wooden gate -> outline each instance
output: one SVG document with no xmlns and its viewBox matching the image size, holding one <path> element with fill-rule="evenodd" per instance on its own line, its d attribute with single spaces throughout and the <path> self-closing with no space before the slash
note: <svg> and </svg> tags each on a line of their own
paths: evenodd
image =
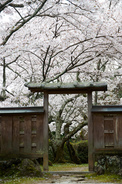
<svg viewBox="0 0 122 184">
<path fill-rule="evenodd" d="M 94 148 L 93 152 L 96 154 L 100 153 L 105 154 L 122 154 L 122 106 L 96 106 L 92 108 L 92 112 L 93 130 L 93 150 Z"/>
<path fill-rule="evenodd" d="M 2 159 L 17 158 L 19 157 L 24 158 L 22 157 L 29 158 L 38 158 L 42 157 L 43 158 L 45 153 L 44 148 L 44 143 L 43 139 L 44 135 L 44 108 L 42 107 L 29 107 L 25 108 L 23 107 L 17 108 L 0 108 L 0 158 Z"/>
</svg>

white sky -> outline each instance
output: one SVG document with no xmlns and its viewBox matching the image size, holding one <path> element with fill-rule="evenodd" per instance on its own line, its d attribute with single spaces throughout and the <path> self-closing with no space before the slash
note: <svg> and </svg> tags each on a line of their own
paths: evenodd
<svg viewBox="0 0 122 184">
<path fill-rule="evenodd" d="M 104 0 L 98 0 L 100 4 L 101 3 L 104 3 L 106 1 Z"/>
</svg>

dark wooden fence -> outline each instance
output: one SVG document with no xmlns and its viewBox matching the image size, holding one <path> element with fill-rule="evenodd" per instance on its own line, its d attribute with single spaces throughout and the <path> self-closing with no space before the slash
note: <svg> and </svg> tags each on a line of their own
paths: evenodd
<svg viewBox="0 0 122 184">
<path fill-rule="evenodd" d="M 25 108 L 23 107 L 19 107 L 17 108 L 0 108 L 0 159 L 19 158 L 24 158 L 22 157 L 29 158 L 41 158 L 45 157 L 44 144 L 43 138 L 44 136 L 44 108 L 42 107 L 29 107 Z"/>
<path fill-rule="evenodd" d="M 93 148 L 93 152 L 95 155 L 98 154 L 122 154 L 122 106 L 95 106 L 92 108 L 92 112 L 93 130 L 93 144 L 94 142 Z"/>
</svg>

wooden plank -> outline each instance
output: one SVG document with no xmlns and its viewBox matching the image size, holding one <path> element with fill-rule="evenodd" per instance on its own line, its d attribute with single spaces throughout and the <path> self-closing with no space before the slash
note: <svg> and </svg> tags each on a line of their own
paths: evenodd
<svg viewBox="0 0 122 184">
<path fill-rule="evenodd" d="M 43 137 L 44 145 L 43 149 L 44 153 L 43 160 L 43 169 L 44 171 L 48 171 L 48 93 L 44 93 L 44 125 L 43 129 L 44 127 L 43 132 Z"/>
<path fill-rule="evenodd" d="M 114 147 L 114 134 L 112 133 L 107 133 L 105 134 L 104 135 L 104 146 L 107 147 Z"/>
<path fill-rule="evenodd" d="M 114 133 L 114 130 L 104 130 L 104 134 L 109 134 L 107 133 L 112 134 Z"/>
<path fill-rule="evenodd" d="M 91 114 L 92 102 L 92 92 L 90 93 L 88 93 L 88 157 L 89 171 L 93 171 L 94 169 L 94 165 L 95 159 L 94 161 L 93 146 L 93 123 Z"/>
<path fill-rule="evenodd" d="M 43 149 L 45 143 L 43 139 L 44 139 L 43 130 L 44 132 L 44 115 L 42 114 L 38 115 L 37 116 L 37 123 L 36 121 L 37 125 L 37 133 L 36 137 L 37 141 L 37 152 L 38 152 L 42 153 Z"/>
<path fill-rule="evenodd" d="M 20 115 L 19 118 L 19 151 L 20 153 L 24 153 L 25 141 L 25 122 L 24 115 Z"/>
<path fill-rule="evenodd" d="M 113 116 L 112 114 L 110 118 L 109 116 L 104 116 L 104 121 L 107 121 L 105 120 L 109 121 L 113 121 Z"/>
<path fill-rule="evenodd" d="M 59 90 L 61 89 L 56 90 L 50 89 L 52 90 L 42 90 L 38 88 L 30 88 L 28 89 L 32 92 L 42 92 L 50 94 L 83 94 L 87 93 L 87 94 L 93 91 L 105 91 L 107 90 L 102 90 L 102 88 L 92 89 L 94 88 L 90 89 L 81 89 L 75 88 L 77 89 L 70 89 L 72 90 L 68 89 L 65 89 L 61 90 L 63 89 Z"/>
<path fill-rule="evenodd" d="M 32 115 L 31 118 L 31 152 L 36 153 L 37 149 L 37 140 L 38 142 L 37 137 L 37 115 Z"/>
<path fill-rule="evenodd" d="M 25 132 L 25 121 L 24 116 L 20 115 L 22 116 L 19 116 L 19 133 L 20 135 L 24 135 L 25 134 L 24 130 Z"/>
<path fill-rule="evenodd" d="M 94 147 L 95 149 L 104 148 L 104 119 L 103 115 L 99 114 L 93 114 L 93 119 L 94 133 Z"/>
<path fill-rule="evenodd" d="M 121 157 L 122 153 L 122 148 L 114 149 L 116 148 L 111 147 L 107 147 L 103 149 L 96 149 L 95 152 L 97 154 L 101 154 L 104 155 L 102 154 L 109 155 L 120 155 Z"/>
<path fill-rule="evenodd" d="M 106 117 L 108 116 L 104 116 L 104 145 L 105 149 L 107 147 L 114 147 L 114 125 L 113 116 L 109 117 L 111 116 Z"/>
<path fill-rule="evenodd" d="M 36 153 L 38 154 L 32 153 L 26 153 L 22 152 L 24 153 L 14 154 L 15 153 L 10 154 L 4 153 L 0 154 L 0 158 L 2 158 L 4 160 L 8 160 L 14 158 L 28 158 L 32 159 L 36 158 L 34 159 L 40 158 L 40 155 L 41 154 Z M 42 155 L 41 155 L 42 158 L 44 156 Z"/>
<path fill-rule="evenodd" d="M 2 117 L 0 115 L 0 135 L 1 137 L 2 129 Z"/>
<path fill-rule="evenodd" d="M 37 133 L 37 115 L 32 115 L 31 118 L 31 133 L 32 135 L 36 135 Z"/>
<path fill-rule="evenodd" d="M 122 114 L 119 114 L 118 117 L 117 121 L 118 119 L 118 147 L 121 148 L 122 148 Z"/>
<path fill-rule="evenodd" d="M 25 128 L 24 133 L 25 131 L 24 140 L 24 152 L 27 153 L 31 153 L 31 115 L 24 115 L 24 120 L 25 126 L 24 124 Z"/>
<path fill-rule="evenodd" d="M 1 152 L 4 153 L 8 153 L 12 152 L 12 116 L 2 116 L 2 125 L 1 140 Z"/>
<path fill-rule="evenodd" d="M 12 130 L 13 128 L 12 135 L 12 144 L 13 152 L 15 153 L 19 153 L 19 122 L 20 124 L 19 120 L 19 116 L 13 116 L 13 121 Z"/>
<path fill-rule="evenodd" d="M 119 144 L 119 120 L 118 116 L 114 116 L 113 120 L 114 124 L 114 148 L 118 148 Z"/>
<path fill-rule="evenodd" d="M 24 153 L 24 149 L 25 145 L 24 146 L 25 140 L 25 135 L 24 134 L 20 134 L 19 137 L 19 151 L 20 153 Z"/>
<path fill-rule="evenodd" d="M 79 82 L 80 83 L 73 82 L 75 83 L 29 83 L 24 85 L 29 88 L 32 92 L 44 92 L 46 95 L 46 93 L 51 94 L 63 94 L 80 93 L 89 93 L 93 91 L 106 91 L 107 89 L 107 84 L 98 82 L 92 83 L 85 83 L 87 82 L 83 83 Z"/>
<path fill-rule="evenodd" d="M 107 131 L 112 130 L 114 130 L 114 126 L 113 117 L 109 118 L 111 117 L 106 117 L 105 115 L 104 120 L 104 130 L 109 130 Z"/>
<path fill-rule="evenodd" d="M 0 115 L 0 154 L 1 152 L 1 140 L 2 128 L 2 117 Z"/>
</svg>

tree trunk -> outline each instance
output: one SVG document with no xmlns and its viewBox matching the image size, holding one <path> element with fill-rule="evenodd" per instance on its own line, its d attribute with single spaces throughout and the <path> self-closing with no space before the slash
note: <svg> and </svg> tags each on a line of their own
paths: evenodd
<svg viewBox="0 0 122 184">
<path fill-rule="evenodd" d="M 60 139 L 54 139 L 56 140 L 52 141 L 53 147 L 55 151 L 55 158 L 54 162 L 63 163 L 65 162 L 64 157 L 63 151 L 65 142 L 66 142 L 78 131 L 86 125 L 88 124 L 87 122 L 83 122 L 77 126 L 73 131 L 69 132 L 68 125 L 65 126 L 65 130 L 64 133 L 65 131 L 64 135 L 65 134 L 64 138 L 59 140 Z M 70 147 L 72 150 L 72 152 L 74 155 L 73 151 L 74 150 Z M 71 151 L 70 152 L 71 154 Z"/>
<path fill-rule="evenodd" d="M 77 156 L 75 151 L 73 147 L 68 140 L 66 143 L 70 157 L 70 158 L 73 163 L 80 164 L 80 160 Z"/>
<path fill-rule="evenodd" d="M 65 161 L 64 160 L 64 156 L 63 152 L 64 144 L 60 144 L 56 146 L 55 156 L 56 155 L 54 162 L 57 163 L 64 163 Z"/>
<path fill-rule="evenodd" d="M 60 139 L 61 141 L 61 128 L 62 124 L 60 120 L 57 119 L 56 124 L 56 137 L 57 143 Z"/>
</svg>

